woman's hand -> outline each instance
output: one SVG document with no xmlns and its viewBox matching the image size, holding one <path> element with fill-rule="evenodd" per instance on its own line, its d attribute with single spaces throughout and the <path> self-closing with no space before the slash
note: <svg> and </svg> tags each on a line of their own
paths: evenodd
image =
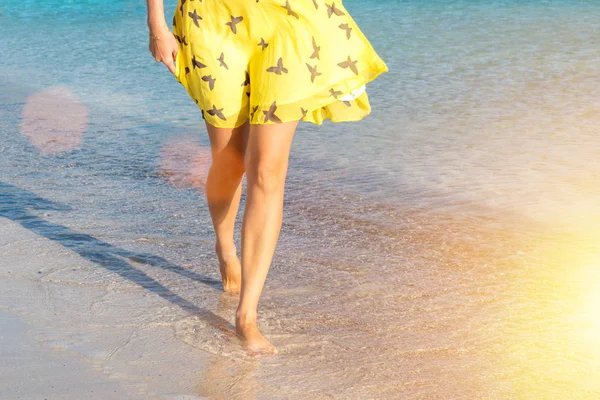
<svg viewBox="0 0 600 400">
<path fill-rule="evenodd" d="M 174 61 L 178 52 L 178 44 L 172 32 L 167 28 L 166 25 L 161 28 L 150 29 L 149 45 L 149 49 L 156 61 L 164 63 L 171 72 L 175 75 L 175 66 Z"/>
</svg>

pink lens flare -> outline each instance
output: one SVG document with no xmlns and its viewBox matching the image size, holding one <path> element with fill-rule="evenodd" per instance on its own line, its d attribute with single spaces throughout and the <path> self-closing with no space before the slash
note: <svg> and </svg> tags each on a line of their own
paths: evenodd
<svg viewBox="0 0 600 400">
<path fill-rule="evenodd" d="M 200 145 L 197 138 L 190 136 L 182 136 L 173 139 L 168 142 L 161 148 L 160 155 L 160 173 L 171 185 L 178 187 L 193 187 L 199 189 L 204 190 L 206 186 L 206 181 L 212 158 L 210 148 Z"/>
<path fill-rule="evenodd" d="M 81 103 L 67 86 L 53 86 L 42 90 L 28 97 L 22 112 L 22 117 L 20 125 L 20 133 L 29 139 L 30 143 L 38 149 L 43 155 L 52 155 L 70 151 L 80 147 L 88 120 L 88 108 Z"/>
</svg>

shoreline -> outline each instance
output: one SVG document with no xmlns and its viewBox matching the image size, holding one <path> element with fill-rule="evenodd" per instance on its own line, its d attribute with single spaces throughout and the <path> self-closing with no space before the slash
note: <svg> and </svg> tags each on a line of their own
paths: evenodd
<svg viewBox="0 0 600 400">
<path fill-rule="evenodd" d="M 198 377 L 206 363 L 207 355 L 177 339 L 173 330 L 173 322 L 184 317 L 185 312 L 143 288 L 114 280 L 110 285 L 94 283 L 82 273 L 87 269 L 98 270 L 98 266 L 49 239 L 40 237 L 12 221 L 0 217 L 0 256 L 4 261 L 0 267 L 0 317 L 2 329 L 0 356 L 3 362 L 0 366 L 0 394 L 3 399 L 41 398 L 56 399 L 89 398 L 94 399 L 203 399 L 192 394 L 199 381 Z"/>
</svg>

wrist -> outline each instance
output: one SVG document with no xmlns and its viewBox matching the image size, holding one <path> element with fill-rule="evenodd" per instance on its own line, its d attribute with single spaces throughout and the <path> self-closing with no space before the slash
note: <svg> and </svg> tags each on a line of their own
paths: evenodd
<svg viewBox="0 0 600 400">
<path fill-rule="evenodd" d="M 164 19 L 160 20 L 148 20 L 148 28 L 150 32 L 150 33 L 154 34 L 168 30 L 170 30 L 166 23 L 167 22 Z"/>
</svg>

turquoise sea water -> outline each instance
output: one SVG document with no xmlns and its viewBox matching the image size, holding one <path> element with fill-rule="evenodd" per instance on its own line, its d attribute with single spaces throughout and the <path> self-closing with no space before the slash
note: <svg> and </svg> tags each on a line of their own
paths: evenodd
<svg viewBox="0 0 600 400">
<path fill-rule="evenodd" d="M 227 375 L 244 370 L 247 360 L 230 354 L 211 335 L 211 327 L 191 313 L 173 337 L 215 357 L 198 371 L 205 377 L 177 389 L 188 394 L 230 398 L 319 398 L 470 399 L 596 399 L 600 397 L 598 340 L 600 336 L 594 305 L 600 284 L 600 231 L 600 100 L 599 3 L 595 1 L 343 1 L 390 70 L 367 87 L 374 112 L 362 122 L 300 126 L 294 140 L 287 183 L 284 225 L 262 303 L 266 313 L 265 327 L 283 351 L 282 360 L 253 367 L 251 377 L 230 386 Z M 218 276 L 212 251 L 212 229 L 202 190 L 181 184 L 194 154 L 209 145 L 199 110 L 163 65 L 155 62 L 148 51 L 144 1 L 2 1 L 0 11 L 0 215 L 89 258 L 98 268 L 86 272 L 99 288 L 108 283 L 110 267 L 102 259 L 106 243 L 133 252 L 146 252 L 210 277 Z M 85 122 L 83 132 L 66 151 L 43 152 L 49 142 L 35 139 L 39 124 L 29 134 L 24 126 L 27 106 L 38 93 L 59 99 L 52 112 Z M 215 292 L 189 289 L 185 276 L 165 273 L 156 280 L 192 302 L 211 306 Z M 79 250 L 77 233 L 86 235 L 92 254 Z M 32 214 L 49 223 L 26 225 Z M 167 22 L 176 2 L 166 1 Z"/>
</svg>

